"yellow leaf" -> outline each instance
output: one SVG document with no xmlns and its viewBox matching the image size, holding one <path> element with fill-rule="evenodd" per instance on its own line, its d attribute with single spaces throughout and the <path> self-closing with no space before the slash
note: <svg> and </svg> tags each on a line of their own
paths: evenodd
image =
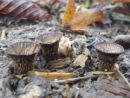
<svg viewBox="0 0 130 98">
<path fill-rule="evenodd" d="M 78 12 L 74 15 L 73 19 L 69 22 L 69 24 L 72 30 L 79 30 L 83 29 L 87 26 L 96 22 L 101 21 L 101 20 L 103 17 L 103 11 L 96 9 L 86 9 L 88 10 Z"/>
<path fill-rule="evenodd" d="M 71 21 L 69 20 L 73 20 L 72 19 L 75 14 L 76 9 L 74 0 L 68 0 L 66 6 L 65 5 L 64 16 L 64 20 L 63 18 L 64 24 L 67 24 Z"/>
<path fill-rule="evenodd" d="M 31 76 L 35 76 L 34 75 L 40 76 L 49 80 L 60 79 L 68 79 L 73 77 L 76 75 L 74 73 L 62 72 L 42 72 L 34 71 L 30 71 L 27 73 Z"/>
</svg>

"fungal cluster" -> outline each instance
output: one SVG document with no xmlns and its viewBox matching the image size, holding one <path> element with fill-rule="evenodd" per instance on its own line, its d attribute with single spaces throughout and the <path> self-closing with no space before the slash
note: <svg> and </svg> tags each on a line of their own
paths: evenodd
<svg viewBox="0 0 130 98">
<path fill-rule="evenodd" d="M 46 61 L 53 60 L 58 58 L 58 53 L 59 41 L 62 36 L 62 34 L 60 33 L 54 33 L 50 32 L 52 33 L 46 33 L 37 37 L 35 42 L 18 42 L 12 45 L 10 45 L 10 46 L 7 50 L 7 54 L 12 58 L 14 62 L 13 63 L 11 66 L 12 72 L 12 74 L 20 75 L 21 74 L 26 74 L 28 71 L 33 69 L 34 67 L 33 68 L 34 59 L 35 55 L 41 51 L 42 55 L 46 60 Z"/>
<path fill-rule="evenodd" d="M 77 78 L 81 76 L 85 76 L 85 74 L 90 72 L 91 74 L 90 70 L 107 71 L 106 73 L 113 72 L 114 70 L 114 66 L 117 60 L 118 56 L 124 52 L 124 48 L 120 45 L 116 43 L 112 42 L 113 43 L 107 42 L 101 42 L 91 45 L 95 52 L 96 49 L 97 56 L 95 53 L 97 63 L 94 63 L 98 65 L 98 69 L 92 69 L 93 62 L 92 61 L 93 55 L 88 48 L 84 46 L 86 43 L 86 39 L 83 40 L 83 42 L 77 45 L 76 42 L 79 42 L 79 40 L 74 41 L 70 39 L 67 35 L 62 36 L 64 35 L 62 33 L 58 33 L 50 32 L 49 33 L 45 33 L 35 38 L 35 41 L 27 42 L 18 42 L 11 45 L 7 48 L 7 54 L 11 57 L 13 62 L 11 65 L 11 77 L 9 83 L 12 92 L 14 92 L 18 94 L 19 98 L 24 98 L 38 96 L 38 98 L 47 96 L 55 90 L 55 85 L 53 85 L 53 82 L 56 83 L 55 80 L 70 79 L 76 76 L 78 76 Z M 38 66 L 36 58 L 41 58 L 42 61 L 44 57 L 45 62 L 44 66 L 41 68 L 36 68 L 36 66 Z M 69 50 L 75 50 L 74 54 Z M 67 88 L 63 88 L 64 91 Z M 56 84 L 56 88 L 57 90 L 57 86 Z M 49 87 L 52 86 L 52 88 Z M 41 61 L 40 64 L 42 63 Z"/>
</svg>

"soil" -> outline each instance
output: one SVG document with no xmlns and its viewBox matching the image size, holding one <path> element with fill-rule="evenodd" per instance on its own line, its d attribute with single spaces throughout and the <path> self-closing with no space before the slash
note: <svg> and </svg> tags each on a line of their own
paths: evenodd
<svg viewBox="0 0 130 98">
<path fill-rule="evenodd" d="M 7 55 L 6 50 L 10 45 L 16 43 L 16 42 L 29 41 L 35 41 L 35 40 L 38 36 L 47 32 L 62 32 L 64 36 L 65 36 L 71 40 L 69 41 L 73 41 L 73 44 L 76 49 L 76 53 L 74 56 L 70 57 L 71 59 L 71 63 L 70 61 L 69 66 L 65 66 L 60 68 L 51 68 L 45 67 L 45 62 L 44 58 L 40 58 L 42 54 L 38 53 L 36 56 L 34 66 L 35 64 L 35 69 L 39 71 L 59 71 L 72 72 L 76 73 L 77 77 L 84 76 L 88 74 L 88 72 L 95 71 L 96 71 L 99 65 L 98 61 L 97 60 L 96 49 L 92 46 L 95 44 L 99 42 L 113 42 L 114 37 L 120 34 L 128 34 L 130 33 L 129 26 L 130 23 L 128 21 L 112 20 L 111 17 L 108 17 L 108 22 L 102 23 L 97 23 L 90 26 L 86 28 L 86 32 L 88 32 L 84 35 L 74 34 L 69 34 L 71 33 L 61 31 L 59 24 L 60 25 L 61 25 L 57 18 L 59 18 L 57 14 L 60 14 L 63 10 L 59 9 L 56 15 L 53 13 L 55 17 L 52 21 L 32 21 L 25 19 L 21 19 L 9 16 L 4 15 L 0 15 L 0 33 L 5 32 L 5 39 L 0 41 L 0 98 L 130 98 L 130 90 L 124 82 L 120 77 L 110 76 L 111 77 L 103 76 L 102 75 L 95 78 L 90 78 L 86 80 L 81 80 L 76 82 L 70 83 L 61 84 L 55 83 L 44 78 L 37 76 L 30 76 L 26 75 L 16 76 L 11 74 L 10 67 L 13 62 L 13 60 Z M 122 72 L 129 81 L 130 83 L 130 54 L 129 49 L 125 49 L 125 53 L 121 54 L 117 61 L 120 67 L 121 72 Z M 90 50 L 90 55 L 84 67 L 79 66 L 74 64 L 75 59 L 78 55 L 83 54 L 86 49 Z M 56 12 L 58 8 L 61 8 L 62 5 L 59 5 L 58 7 L 52 10 L 52 12 Z M 65 57 L 60 56 L 63 58 Z M 106 13 L 109 14 L 111 13 Z"/>
</svg>

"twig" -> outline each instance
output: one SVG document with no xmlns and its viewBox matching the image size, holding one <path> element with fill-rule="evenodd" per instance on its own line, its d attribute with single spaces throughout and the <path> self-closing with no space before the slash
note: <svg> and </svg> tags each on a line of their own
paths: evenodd
<svg viewBox="0 0 130 98">
<path fill-rule="evenodd" d="M 79 89 L 78 89 L 75 95 L 75 98 L 78 98 L 80 93 Z"/>
<path fill-rule="evenodd" d="M 61 80 L 55 80 L 54 82 L 61 84 L 66 83 L 77 82 L 75 81 L 90 79 L 88 78 L 93 78 L 98 77 L 94 75 L 111 75 L 115 73 L 113 72 L 109 72 L 97 71 L 93 71 L 95 72 L 90 72 L 86 74 L 88 75 L 81 77 L 73 78 Z"/>
<path fill-rule="evenodd" d="M 66 92 L 65 90 L 66 94 L 66 98 L 71 98 L 71 93 L 70 95 L 71 91 L 70 93 L 70 88 L 68 84 L 66 84 Z"/>
<path fill-rule="evenodd" d="M 114 72 L 110 72 L 98 71 L 92 71 L 94 72 L 90 72 L 94 75 L 110 75 L 114 74 Z"/>
<path fill-rule="evenodd" d="M 82 77 L 80 77 L 67 79 L 62 80 L 58 80 L 52 81 L 60 84 L 69 83 L 76 82 L 76 81 L 89 79 L 90 78 L 94 78 L 96 76 L 90 75 Z"/>
<path fill-rule="evenodd" d="M 119 65 L 117 64 L 115 64 L 115 67 L 118 73 L 122 78 L 129 88 L 130 90 L 130 83 L 129 82 L 121 72 L 119 69 Z"/>
<path fill-rule="evenodd" d="M 40 76 L 49 80 L 60 79 L 66 79 L 74 77 L 76 75 L 74 73 L 66 72 L 43 72 L 33 71 L 29 71 L 28 74 L 29 75 L 31 76 L 36 75 Z"/>
</svg>

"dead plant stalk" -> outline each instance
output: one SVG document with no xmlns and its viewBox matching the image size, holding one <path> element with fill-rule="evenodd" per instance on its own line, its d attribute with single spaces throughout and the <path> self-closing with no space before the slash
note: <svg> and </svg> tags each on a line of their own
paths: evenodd
<svg viewBox="0 0 130 98">
<path fill-rule="evenodd" d="M 86 75 L 86 76 L 74 78 L 67 79 L 61 80 L 59 80 L 53 81 L 60 84 L 70 83 L 82 80 L 87 80 L 85 79 L 94 78 L 98 76 L 96 75 L 111 75 L 115 73 L 113 72 L 108 72 L 98 71 L 94 71 L 96 72 L 91 72 Z"/>
<path fill-rule="evenodd" d="M 115 66 L 116 70 L 121 77 L 127 85 L 130 90 L 130 83 L 129 82 L 119 69 L 119 65 L 117 64 L 115 64 Z"/>
</svg>

